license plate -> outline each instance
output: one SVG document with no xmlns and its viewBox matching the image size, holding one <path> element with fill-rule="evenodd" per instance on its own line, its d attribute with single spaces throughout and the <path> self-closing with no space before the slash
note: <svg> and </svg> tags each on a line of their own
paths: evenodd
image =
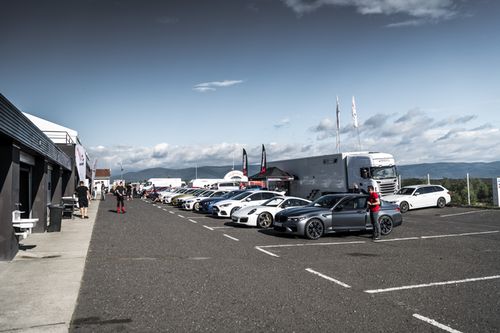
<svg viewBox="0 0 500 333">
<path fill-rule="evenodd" d="M 273 225 L 278 227 L 282 227 L 284 225 L 280 222 L 274 222 L 274 224 Z"/>
</svg>

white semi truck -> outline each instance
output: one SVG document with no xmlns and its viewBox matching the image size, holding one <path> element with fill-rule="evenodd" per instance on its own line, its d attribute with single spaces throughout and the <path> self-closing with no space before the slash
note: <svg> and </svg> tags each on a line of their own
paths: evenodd
<svg viewBox="0 0 500 333">
<path fill-rule="evenodd" d="M 391 154 L 376 152 L 347 152 L 343 153 L 311 157 L 269 162 L 269 166 L 277 167 L 294 176 L 294 180 L 290 181 L 289 185 L 288 194 L 310 199 L 314 199 L 321 195 L 329 193 L 346 193 L 358 189 L 366 192 L 369 185 L 374 186 L 375 191 L 383 195 L 393 194 L 399 188 L 397 172 L 394 158 Z"/>
</svg>

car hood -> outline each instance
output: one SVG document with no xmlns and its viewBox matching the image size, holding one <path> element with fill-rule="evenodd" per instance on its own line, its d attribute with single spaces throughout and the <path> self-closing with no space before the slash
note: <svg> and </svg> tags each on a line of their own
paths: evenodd
<svg viewBox="0 0 500 333">
<path fill-rule="evenodd" d="M 383 195 L 382 200 L 392 202 L 399 202 L 405 200 L 406 200 L 412 197 L 412 195 L 400 195 L 392 194 L 394 195 L 390 195 L 384 196 Z"/>
<path fill-rule="evenodd" d="M 331 209 L 327 208 L 317 207 L 312 207 L 309 206 L 305 207 L 288 208 L 278 213 L 281 215 L 288 216 L 298 216 L 307 215 L 313 213 L 315 214 L 324 212 L 325 213 L 331 213 Z"/>
</svg>

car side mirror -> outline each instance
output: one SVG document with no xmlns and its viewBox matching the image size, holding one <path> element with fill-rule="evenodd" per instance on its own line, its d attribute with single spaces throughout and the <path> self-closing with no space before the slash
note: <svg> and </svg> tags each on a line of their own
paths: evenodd
<svg viewBox="0 0 500 333">
<path fill-rule="evenodd" d="M 416 196 L 421 195 L 419 194 L 421 193 L 417 192 L 413 194 L 415 195 L 413 196 Z"/>
<path fill-rule="evenodd" d="M 251 201 L 251 198 L 249 197 L 244 200 L 248 202 Z"/>
</svg>

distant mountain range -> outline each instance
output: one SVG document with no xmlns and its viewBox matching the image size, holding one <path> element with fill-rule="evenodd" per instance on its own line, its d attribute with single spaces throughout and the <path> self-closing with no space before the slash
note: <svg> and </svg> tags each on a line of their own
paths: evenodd
<svg viewBox="0 0 500 333">
<path fill-rule="evenodd" d="M 398 166 L 398 172 L 404 178 L 427 178 L 428 173 L 432 179 L 450 178 L 451 179 L 461 179 L 465 178 L 467 173 L 473 178 L 489 178 L 500 177 L 500 161 L 487 163 L 478 162 L 470 163 L 429 163 Z M 133 172 L 127 172 L 122 177 L 127 181 L 143 181 L 152 178 L 180 178 L 188 181 L 195 178 L 211 178 L 220 179 L 228 172 L 232 170 L 232 166 L 203 166 L 205 167 L 179 169 L 159 168 L 154 168 Z M 249 165 L 249 175 L 253 175 L 259 173 L 259 165 Z M 121 176 L 114 174 L 111 179 L 117 179 Z"/>
</svg>

